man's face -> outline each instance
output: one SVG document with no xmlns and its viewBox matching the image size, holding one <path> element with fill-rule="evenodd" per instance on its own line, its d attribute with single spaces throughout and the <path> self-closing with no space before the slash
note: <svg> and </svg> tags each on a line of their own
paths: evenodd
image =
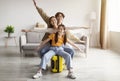
<svg viewBox="0 0 120 81">
<path fill-rule="evenodd" d="M 56 18 L 58 22 L 59 24 L 59 22 L 62 23 L 63 19 L 64 19 L 62 15 L 63 14 L 59 14 Z"/>
</svg>

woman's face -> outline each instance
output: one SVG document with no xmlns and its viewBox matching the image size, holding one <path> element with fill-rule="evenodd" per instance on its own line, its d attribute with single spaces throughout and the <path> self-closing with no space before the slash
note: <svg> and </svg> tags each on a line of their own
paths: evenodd
<svg viewBox="0 0 120 81">
<path fill-rule="evenodd" d="M 60 26 L 58 29 L 58 32 L 62 34 L 64 34 L 65 30 L 64 31 L 64 27 Z"/>
<path fill-rule="evenodd" d="M 57 25 L 57 21 L 55 17 L 53 17 L 52 19 L 51 17 L 50 24 L 54 26 L 55 25 Z"/>
</svg>

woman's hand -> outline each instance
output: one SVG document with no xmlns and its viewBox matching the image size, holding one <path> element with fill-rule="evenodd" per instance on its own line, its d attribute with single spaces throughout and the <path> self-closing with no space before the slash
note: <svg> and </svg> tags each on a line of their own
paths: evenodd
<svg viewBox="0 0 120 81">
<path fill-rule="evenodd" d="M 35 6 L 37 6 L 35 0 L 33 0 Z"/>
</svg>

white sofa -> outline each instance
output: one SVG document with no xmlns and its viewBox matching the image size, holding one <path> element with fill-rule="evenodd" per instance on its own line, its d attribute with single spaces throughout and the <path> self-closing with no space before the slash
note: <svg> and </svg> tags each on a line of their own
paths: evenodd
<svg viewBox="0 0 120 81">
<path fill-rule="evenodd" d="M 36 54 L 35 49 L 40 43 L 45 33 L 41 32 L 27 32 L 23 35 L 21 35 L 19 39 L 20 53 L 24 55 L 32 54 Z M 76 33 L 76 37 L 77 35 L 81 41 L 82 40 L 86 42 L 83 44 L 75 42 L 76 46 L 77 45 L 82 49 L 86 56 L 87 56 L 87 54 L 89 47 L 89 40 L 88 36 L 82 35 L 82 36 L 78 33 Z M 79 53 L 79 52 L 76 48 L 75 50 L 75 54 Z"/>
</svg>

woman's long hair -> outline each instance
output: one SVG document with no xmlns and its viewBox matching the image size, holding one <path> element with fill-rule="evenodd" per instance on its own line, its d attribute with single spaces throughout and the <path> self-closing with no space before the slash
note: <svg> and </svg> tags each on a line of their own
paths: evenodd
<svg viewBox="0 0 120 81">
<path fill-rule="evenodd" d="M 55 35 L 55 43 L 59 42 L 58 41 L 58 32 L 56 32 Z M 63 40 L 64 44 L 65 45 L 67 41 L 67 39 L 66 33 L 65 31 L 64 34 L 64 42 Z M 62 27 L 64 28 L 64 32 L 65 30 L 65 26 L 62 24 L 58 26 L 58 30 L 61 26 Z"/>
<path fill-rule="evenodd" d="M 54 18 L 55 18 L 55 16 L 51 16 L 49 19 L 49 27 L 47 28 L 54 28 L 52 24 L 51 23 L 51 19 Z"/>
</svg>

